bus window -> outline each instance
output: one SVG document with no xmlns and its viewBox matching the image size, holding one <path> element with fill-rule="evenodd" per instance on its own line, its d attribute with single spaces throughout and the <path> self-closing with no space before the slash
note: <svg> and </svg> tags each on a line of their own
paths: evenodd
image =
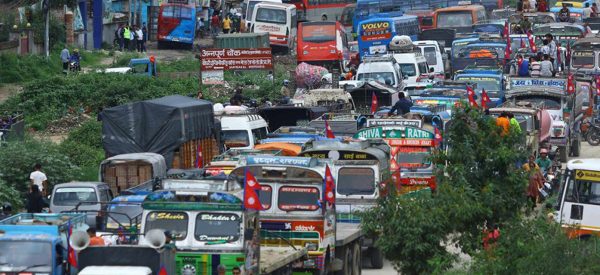
<svg viewBox="0 0 600 275">
<path fill-rule="evenodd" d="M 348 168 L 341 168 L 338 173 L 338 180 L 337 193 L 344 195 L 369 195 L 374 193 L 375 189 L 375 175 L 373 169 L 367 168 L 350 167 Z"/>
<path fill-rule="evenodd" d="M 281 24 L 286 24 L 287 20 L 286 19 L 286 12 L 285 10 L 275 9 L 259 8 L 256 15 L 256 22 L 272 23 Z"/>
<path fill-rule="evenodd" d="M 398 65 L 400 65 L 403 76 L 411 77 L 412 76 L 416 76 L 417 74 L 415 65 L 410 63 L 405 63 L 401 64 Z"/>
<path fill-rule="evenodd" d="M 425 62 L 421 62 L 417 64 L 419 71 L 420 74 L 425 74 L 429 72 L 427 68 L 428 68 L 427 63 Z"/>
<path fill-rule="evenodd" d="M 423 17 L 421 20 L 421 25 L 425 27 L 432 27 L 433 25 L 433 17 Z"/>
<path fill-rule="evenodd" d="M 336 32 L 335 23 L 324 23 L 322 24 L 317 24 L 303 25 L 302 30 L 302 40 L 305 42 L 315 42 L 315 43 L 331 41 L 335 40 Z"/>
<path fill-rule="evenodd" d="M 428 65 L 437 65 L 437 52 L 435 47 L 424 47 L 423 50 L 424 51 L 423 54 L 426 60 Z"/>
<path fill-rule="evenodd" d="M 570 185 L 567 191 L 566 198 L 565 200 L 569 202 L 579 203 L 600 205 L 600 182 L 595 182 L 579 180 L 570 180 L 569 185 Z"/>
<path fill-rule="evenodd" d="M 188 216 L 185 212 L 167 211 L 153 211 L 148 214 L 146 218 L 145 231 L 146 233 L 153 229 L 160 229 L 166 231 L 170 231 L 174 236 L 174 240 L 183 240 L 187 237 L 188 220 Z"/>
<path fill-rule="evenodd" d="M 473 20 L 471 11 L 459 11 L 455 12 L 449 12 L 439 13 L 437 16 L 437 28 L 447 28 L 467 26 L 472 26 Z"/>
<path fill-rule="evenodd" d="M 572 66 L 575 68 L 593 68 L 594 66 L 594 52 L 592 51 L 575 51 L 577 52 L 573 52 L 572 62 Z"/>
<path fill-rule="evenodd" d="M 344 25 L 347 26 L 351 26 L 353 22 L 352 20 L 353 20 L 355 8 L 354 6 L 348 6 L 350 7 L 345 7 L 342 13 L 340 22 Z"/>
</svg>

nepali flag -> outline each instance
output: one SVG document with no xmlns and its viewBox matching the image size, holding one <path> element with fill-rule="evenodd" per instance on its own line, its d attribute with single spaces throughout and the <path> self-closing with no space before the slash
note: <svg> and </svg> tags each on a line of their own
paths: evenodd
<svg viewBox="0 0 600 275">
<path fill-rule="evenodd" d="M 375 114 L 377 110 L 378 104 L 378 100 L 376 95 L 374 91 L 372 94 L 371 109 L 371 114 Z"/>
<path fill-rule="evenodd" d="M 438 146 L 442 144 L 443 138 L 439 129 L 439 128 L 434 126 L 435 135 L 434 136 L 434 146 Z"/>
<path fill-rule="evenodd" d="M 527 36 L 529 43 L 530 47 L 533 53 L 536 53 L 537 51 L 537 47 L 536 47 L 534 38 L 531 31 L 529 31 L 527 32 Z"/>
<path fill-rule="evenodd" d="M 398 189 L 400 187 L 401 177 L 401 171 L 400 167 L 395 158 L 396 157 L 392 157 L 390 161 L 390 169 L 392 173 L 392 179 Z"/>
<path fill-rule="evenodd" d="M 520 48 L 526 48 L 525 40 L 522 38 L 520 40 Z"/>
<path fill-rule="evenodd" d="M 566 63 L 570 63 L 571 57 L 571 50 L 570 43 L 567 42 L 566 51 Z"/>
<path fill-rule="evenodd" d="M 325 173 L 324 186 L 324 191 L 325 189 L 324 196 L 324 201 L 331 203 L 329 204 L 334 204 L 335 202 L 335 182 L 330 169 L 328 165 L 326 165 Z"/>
<path fill-rule="evenodd" d="M 467 86 L 467 88 L 468 100 L 471 107 L 479 107 L 475 99 L 475 93 L 473 89 L 469 86 Z"/>
<path fill-rule="evenodd" d="M 503 35 L 505 37 L 509 37 L 510 33 L 509 35 L 509 26 L 508 21 L 506 21 L 504 26 Z"/>
<path fill-rule="evenodd" d="M 246 170 L 245 176 L 244 195 L 244 208 L 247 209 L 263 210 L 263 208 L 258 195 L 257 190 L 262 189 L 259 183 L 254 176 L 249 170 Z"/>
<path fill-rule="evenodd" d="M 575 88 L 574 77 L 572 73 L 569 73 L 567 79 L 567 93 L 570 94 L 576 93 L 575 92 Z"/>
<path fill-rule="evenodd" d="M 487 103 L 491 103 L 491 100 L 485 90 L 486 89 L 482 89 L 481 97 L 482 95 L 481 103 L 482 107 L 484 110 L 487 109 Z"/>
<path fill-rule="evenodd" d="M 195 168 L 200 168 L 204 167 L 203 155 L 201 146 L 198 143 L 196 154 L 195 164 Z"/>
<path fill-rule="evenodd" d="M 595 78 L 596 90 L 596 94 L 600 96 L 600 75 L 596 75 Z"/>
<path fill-rule="evenodd" d="M 323 120 L 325 121 L 326 135 L 327 138 L 331 138 L 331 139 L 335 138 L 335 136 L 330 126 L 329 125 L 327 120 Z"/>
<path fill-rule="evenodd" d="M 68 250 L 67 261 L 71 267 L 76 268 L 77 268 L 77 256 L 75 251 L 70 244 L 70 237 L 72 234 L 73 227 L 69 220 L 67 227 L 68 227 L 67 234 L 67 240 Z"/>
</svg>

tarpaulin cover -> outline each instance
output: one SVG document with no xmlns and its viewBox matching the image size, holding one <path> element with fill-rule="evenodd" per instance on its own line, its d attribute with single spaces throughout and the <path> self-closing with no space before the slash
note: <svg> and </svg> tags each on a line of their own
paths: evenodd
<svg viewBox="0 0 600 275">
<path fill-rule="evenodd" d="M 110 156 L 129 153 L 148 152 L 157 153 L 163 155 L 168 166 L 172 163 L 173 153 L 183 143 L 192 140 L 214 137 L 214 116 L 211 102 L 178 95 L 174 95 L 161 98 L 127 104 L 106 109 L 100 114 L 103 123 L 102 136 L 104 150 Z"/>
<path fill-rule="evenodd" d="M 296 83 L 297 87 L 301 88 L 305 88 L 307 87 L 311 89 L 315 89 L 321 87 L 321 81 L 323 76 L 328 73 L 327 69 L 323 67 L 308 64 L 303 62 L 298 65 L 295 72 L 296 74 Z"/>
<path fill-rule="evenodd" d="M 95 247 L 91 246 L 81 251 L 78 256 L 78 266 L 81 271 L 86 267 L 91 266 L 143 266 L 148 267 L 152 270 L 152 274 L 158 274 L 161 262 L 160 255 L 156 250 L 150 247 L 138 246 L 125 246 L 103 247 Z"/>
</svg>

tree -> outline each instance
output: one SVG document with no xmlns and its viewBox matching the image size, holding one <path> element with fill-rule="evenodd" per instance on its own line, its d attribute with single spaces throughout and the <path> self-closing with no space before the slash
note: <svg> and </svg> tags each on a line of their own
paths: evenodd
<svg viewBox="0 0 600 275">
<path fill-rule="evenodd" d="M 376 244 L 401 272 L 407 274 L 430 273 L 449 269 L 457 258 L 446 249 L 447 244 L 454 244 L 465 253 L 474 254 L 481 248 L 482 232 L 484 224 L 502 223 L 515 219 L 526 202 L 525 191 L 527 181 L 518 164 L 527 156 L 519 142 L 522 137 L 515 133 L 508 136 L 502 136 L 493 119 L 477 110 L 467 107 L 463 109 L 455 108 L 445 133 L 445 138 L 450 146 L 448 151 L 437 151 L 432 158 L 433 163 L 439 168 L 436 175 L 438 188 L 436 193 L 430 197 L 416 197 L 391 195 L 380 199 L 377 206 L 364 213 L 362 226 L 369 233 L 380 234 Z"/>
</svg>

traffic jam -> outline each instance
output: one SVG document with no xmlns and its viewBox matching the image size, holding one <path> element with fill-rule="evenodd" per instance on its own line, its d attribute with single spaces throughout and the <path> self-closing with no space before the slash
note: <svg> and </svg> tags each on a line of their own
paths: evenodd
<svg viewBox="0 0 600 275">
<path fill-rule="evenodd" d="M 319 2 L 294 0 L 290 2 L 246 0 L 242 6 L 252 33 L 269 33 L 270 48 L 282 50 L 298 62 L 292 80 L 283 82 L 281 101 L 252 106 L 237 92 L 226 105 L 174 95 L 105 109 L 101 112 L 103 145 L 108 157 L 98 165 L 99 182 L 75 182 L 56 184 L 50 192 L 48 213 L 17 213 L 0 221 L 0 250 L 12 252 L 1 256 L 0 274 L 181 274 L 361 274 L 364 268 L 381 269 L 386 259 L 376 244 L 377 236 L 362 233 L 360 212 L 375 206 L 379 199 L 394 193 L 404 197 L 434 196 L 438 185 L 432 155 L 453 148 L 445 134 L 455 108 L 476 108 L 494 120 L 500 129 L 517 128 L 523 135 L 523 147 L 533 159 L 550 157 L 552 164 L 544 168 L 544 175 L 559 194 L 555 222 L 568 226 L 577 224 L 579 229 L 567 232 L 571 236 L 600 233 L 600 207 L 594 199 L 600 196 L 600 158 L 570 160 L 582 154 L 582 144 L 600 145 L 598 98 L 600 94 L 600 19 L 593 9 L 593 17 L 574 5 L 582 1 L 564 1 L 550 7 L 522 5 L 508 8 L 501 0 L 456 1 L 452 0 L 371 0 Z M 226 57 L 240 55 L 232 51 L 207 51 L 202 68 L 228 66 Z M 142 137 L 158 151 L 126 153 L 135 151 Z M 576 201 L 565 194 L 575 189 L 591 193 Z M 41 257 L 31 258 L 29 253 L 42 251 Z M 259 55 L 271 56 L 260 49 Z"/>
</svg>

